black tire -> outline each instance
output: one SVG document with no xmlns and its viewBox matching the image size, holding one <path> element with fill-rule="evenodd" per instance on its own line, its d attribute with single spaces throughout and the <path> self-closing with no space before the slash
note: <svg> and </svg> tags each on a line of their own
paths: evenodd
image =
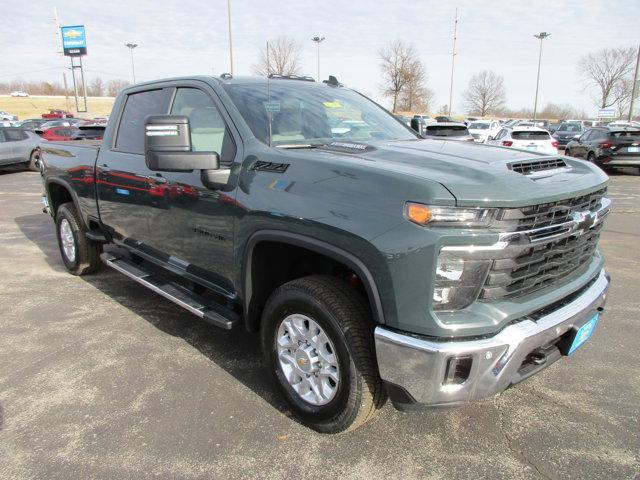
<svg viewBox="0 0 640 480">
<path fill-rule="evenodd" d="M 292 411 L 302 423 L 321 433 L 336 433 L 354 430 L 373 418 L 386 402 L 386 392 L 380 378 L 376 362 L 371 317 L 368 307 L 360 295 L 345 282 L 332 276 L 316 275 L 291 281 L 281 286 L 272 293 L 263 311 L 261 326 L 261 337 L 263 352 L 270 375 Z M 276 341 L 279 326 L 285 318 L 294 313 L 306 315 L 320 326 L 334 345 L 339 367 L 339 380 L 336 393 L 332 400 L 323 405 L 314 405 L 305 401 L 295 391 L 286 379 L 279 363 Z"/>
<path fill-rule="evenodd" d="M 593 164 L 596 164 L 596 157 L 594 153 L 592 152 L 590 152 L 587 156 L 587 161 Z"/>
<path fill-rule="evenodd" d="M 55 217 L 56 235 L 62 259 L 68 271 L 74 275 L 80 276 L 90 274 L 99 270 L 100 266 L 100 255 L 102 252 L 102 244 L 89 240 L 86 236 L 81 224 L 76 208 L 72 202 L 68 202 L 59 206 Z M 75 258 L 69 258 L 65 252 L 61 232 L 61 226 L 65 219 L 70 227 L 73 239 L 75 250 Z"/>
<path fill-rule="evenodd" d="M 39 172 L 40 170 L 38 162 L 39 158 L 39 154 L 38 154 L 37 150 L 35 150 L 31 152 L 29 163 L 29 170 L 32 171 Z"/>
</svg>

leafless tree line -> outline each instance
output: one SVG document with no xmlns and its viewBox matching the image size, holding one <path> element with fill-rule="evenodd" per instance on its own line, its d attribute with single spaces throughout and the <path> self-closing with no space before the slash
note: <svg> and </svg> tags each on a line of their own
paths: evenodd
<svg viewBox="0 0 640 480">
<path fill-rule="evenodd" d="M 32 95 L 62 96 L 73 94 L 73 88 L 70 83 L 67 87 L 67 93 L 64 87 L 60 82 L 36 81 L 30 81 L 16 80 L 10 82 L 0 83 L 0 94 L 8 94 L 13 91 L 24 91 Z M 101 97 L 103 96 L 114 97 L 121 89 L 130 84 L 129 81 L 118 79 L 111 80 L 104 82 L 101 77 L 97 77 L 88 82 L 87 87 L 87 95 Z"/>
</svg>

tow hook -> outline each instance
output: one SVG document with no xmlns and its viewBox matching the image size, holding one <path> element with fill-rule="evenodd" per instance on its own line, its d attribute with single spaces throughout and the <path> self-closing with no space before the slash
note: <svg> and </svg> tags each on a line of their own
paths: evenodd
<svg viewBox="0 0 640 480">
<path fill-rule="evenodd" d="M 547 361 L 547 355 L 544 353 L 540 351 L 535 351 L 530 354 L 528 358 L 528 361 L 533 364 L 537 366 L 539 366 L 544 365 Z"/>
</svg>

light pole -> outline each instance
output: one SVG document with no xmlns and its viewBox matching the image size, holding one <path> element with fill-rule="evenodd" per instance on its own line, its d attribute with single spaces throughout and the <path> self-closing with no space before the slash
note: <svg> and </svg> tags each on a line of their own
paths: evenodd
<svg viewBox="0 0 640 480">
<path fill-rule="evenodd" d="M 325 37 L 314 36 L 311 40 L 317 44 L 317 81 L 320 82 L 320 43 L 325 40 Z"/>
<path fill-rule="evenodd" d="M 539 89 L 540 69 L 541 65 L 542 45 L 542 41 L 550 35 L 550 33 L 544 32 L 539 32 L 541 33 L 533 36 L 540 40 L 539 57 L 537 76 L 536 89 L 534 105 L 533 120 L 536 120 L 537 110 L 538 93 Z"/>
<path fill-rule="evenodd" d="M 451 78 L 450 83 L 450 93 L 449 98 L 448 111 L 447 115 L 450 116 L 452 109 L 452 98 L 454 75 L 454 68 L 456 52 L 457 30 L 458 18 L 457 7 L 455 11 L 454 30 L 452 56 Z"/>
<path fill-rule="evenodd" d="M 125 44 L 125 46 L 130 49 L 131 59 L 132 71 L 133 81 L 134 85 L 136 83 L 135 74 L 135 70 L 133 53 L 133 49 L 137 47 L 138 45 L 134 43 L 129 43 Z"/>
<path fill-rule="evenodd" d="M 228 23 L 229 45 L 230 67 L 230 72 L 233 77 L 233 61 L 232 44 L 232 40 L 231 17 L 231 0 L 227 0 L 228 12 Z"/>
</svg>

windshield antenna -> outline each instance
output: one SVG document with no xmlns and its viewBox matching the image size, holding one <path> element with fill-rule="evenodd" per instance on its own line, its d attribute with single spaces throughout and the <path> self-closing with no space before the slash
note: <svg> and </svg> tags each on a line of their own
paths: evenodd
<svg viewBox="0 0 640 480">
<path fill-rule="evenodd" d="M 273 146 L 272 145 L 272 109 L 270 95 L 270 61 L 269 42 L 267 39 L 266 46 L 267 72 L 267 108 L 269 125 L 268 142 L 269 147 Z"/>
</svg>

